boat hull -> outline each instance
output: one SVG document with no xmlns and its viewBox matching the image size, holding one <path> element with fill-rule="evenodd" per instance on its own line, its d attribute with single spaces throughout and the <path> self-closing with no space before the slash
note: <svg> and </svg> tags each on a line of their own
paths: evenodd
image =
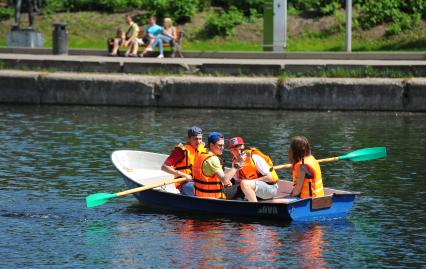
<svg viewBox="0 0 426 269">
<path fill-rule="evenodd" d="M 158 190 L 148 190 L 134 194 L 141 205 L 161 209 L 171 210 L 188 213 L 233 217 L 244 217 L 264 219 L 303 221 L 325 220 L 330 219 L 344 218 L 352 207 L 356 194 L 336 194 L 332 195 L 332 206 L 320 209 L 312 209 L 312 199 L 304 199 L 289 203 L 271 202 L 263 202 L 253 203 L 245 201 L 234 201 L 215 199 L 208 199 L 181 195 Z M 141 185 L 122 175 L 126 185 L 130 188 L 140 187 Z"/>
<path fill-rule="evenodd" d="M 279 193 L 275 199 L 253 202 L 233 200 L 225 200 L 194 197 L 181 195 L 176 189 L 173 184 L 158 188 L 135 193 L 134 195 L 142 205 L 154 208 L 185 212 L 200 215 L 217 215 L 231 217 L 243 217 L 263 219 L 306 221 L 341 218 L 345 217 L 352 207 L 355 197 L 360 193 L 337 190 L 328 188 L 324 188 L 325 196 L 320 198 L 294 199 L 286 199 L 292 188 L 292 182 L 279 180 Z M 148 152 L 128 150 L 120 150 L 112 153 L 111 159 L 115 167 L 122 176 L 126 184 L 130 189 L 161 182 L 172 178 L 170 174 L 165 173 L 160 170 L 160 166 L 167 156 L 165 155 Z"/>
</svg>

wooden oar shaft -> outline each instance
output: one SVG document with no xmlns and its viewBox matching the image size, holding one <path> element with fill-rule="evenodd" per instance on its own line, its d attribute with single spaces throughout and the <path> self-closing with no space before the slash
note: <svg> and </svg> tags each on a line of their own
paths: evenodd
<svg viewBox="0 0 426 269">
<path fill-rule="evenodd" d="M 319 163 L 324 163 L 338 161 L 339 159 L 339 157 L 329 157 L 331 158 L 327 158 L 318 160 Z M 285 164 L 281 165 L 273 166 L 274 170 L 287 169 L 291 168 L 291 164 Z"/>
<path fill-rule="evenodd" d="M 327 158 L 318 160 L 319 163 L 324 163 L 338 161 L 339 159 L 339 157 L 330 157 L 332 158 Z"/>
<path fill-rule="evenodd" d="M 291 168 L 291 164 L 284 164 L 282 165 L 278 165 L 273 167 L 274 170 L 287 169 Z"/>
<path fill-rule="evenodd" d="M 140 187 L 124 191 L 116 193 L 117 197 L 124 196 L 126 195 L 135 193 L 146 190 L 151 189 L 162 186 L 180 182 L 185 181 L 186 181 L 186 178 L 177 178 L 175 179 L 167 180 L 160 183 Z"/>
</svg>

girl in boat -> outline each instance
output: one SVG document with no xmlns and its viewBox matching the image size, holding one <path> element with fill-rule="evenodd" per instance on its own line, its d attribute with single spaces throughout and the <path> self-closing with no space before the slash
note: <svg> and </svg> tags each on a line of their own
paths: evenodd
<svg viewBox="0 0 426 269">
<path fill-rule="evenodd" d="M 318 162 L 312 154 L 308 140 L 302 136 L 293 137 L 288 153 L 288 160 L 292 165 L 293 185 L 293 189 L 290 195 L 302 199 L 312 197 L 320 197 L 324 196 L 324 193 L 322 179 L 321 170 Z"/>
</svg>

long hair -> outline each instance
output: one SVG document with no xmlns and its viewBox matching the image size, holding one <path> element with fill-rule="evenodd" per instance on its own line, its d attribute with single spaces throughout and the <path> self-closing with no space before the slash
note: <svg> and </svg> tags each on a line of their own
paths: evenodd
<svg viewBox="0 0 426 269">
<path fill-rule="evenodd" d="M 291 150 L 293 155 L 293 164 L 297 163 L 305 157 L 311 155 L 311 151 L 309 143 L 306 137 L 302 136 L 297 136 L 292 139 L 292 141 L 290 147 Z"/>
<path fill-rule="evenodd" d="M 167 29 L 168 28 L 173 27 L 173 23 L 171 19 L 172 18 L 165 18 L 164 21 L 163 27 L 165 27 L 165 29 L 167 25 Z"/>
</svg>

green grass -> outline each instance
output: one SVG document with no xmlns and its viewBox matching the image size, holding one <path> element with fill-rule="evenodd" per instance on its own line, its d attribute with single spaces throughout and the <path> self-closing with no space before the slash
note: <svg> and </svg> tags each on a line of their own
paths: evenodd
<svg viewBox="0 0 426 269">
<path fill-rule="evenodd" d="M 38 17 L 35 24 L 36 29 L 44 34 L 45 42 L 45 47 L 52 47 L 52 42 L 51 38 L 52 30 L 52 24 L 55 22 L 66 22 L 69 33 L 69 48 L 106 49 L 106 39 L 114 34 L 116 28 L 119 26 L 123 29 L 127 29 L 123 21 L 124 14 L 107 14 L 95 12 L 79 12 L 77 13 L 59 13 L 43 17 Z M 246 24 L 246 26 L 251 26 L 242 31 L 255 31 L 258 33 L 256 38 L 251 38 L 249 42 L 245 42 L 239 37 L 238 33 L 234 36 L 226 38 L 215 37 L 210 39 L 197 39 L 197 31 L 203 31 L 202 24 L 194 24 L 186 33 L 186 38 L 184 40 L 184 50 L 197 51 L 262 51 L 261 39 L 259 35 L 262 25 L 261 18 L 258 22 L 251 24 Z M 354 30 L 352 43 L 352 51 L 426 51 L 426 30 L 421 27 L 415 31 L 400 34 L 397 36 L 372 38 L 368 38 L 365 33 L 358 30 Z M 309 29 L 304 31 L 299 34 L 287 37 L 287 51 L 345 51 L 345 35 L 343 27 L 335 25 L 320 32 L 309 32 Z M 0 46 L 6 46 L 6 35 L 14 21 L 11 19 L 0 22 Z M 26 16 L 23 16 L 23 25 L 27 25 Z M 336 17 L 337 21 L 341 20 Z"/>
<path fill-rule="evenodd" d="M 340 51 L 345 51 L 345 36 L 343 32 L 341 34 L 332 36 L 326 39 L 311 37 L 304 37 L 296 39 L 288 39 L 286 51 L 294 52 L 313 51 L 325 52 Z M 352 51 L 426 51 L 426 37 L 425 39 L 413 40 L 395 40 L 395 41 L 384 39 L 370 41 L 355 39 L 352 40 Z M 262 46 L 259 44 L 254 44 L 230 41 L 219 42 L 199 41 L 189 42 L 184 43 L 184 50 L 201 51 L 262 51 Z"/>
<path fill-rule="evenodd" d="M 241 42 L 229 41 L 220 42 L 202 41 L 198 41 L 188 42 L 184 41 L 184 50 L 199 51 L 261 51 L 261 45 L 257 44 Z"/>
<path fill-rule="evenodd" d="M 383 39 L 370 41 L 366 40 L 353 39 L 352 44 L 352 51 L 359 51 L 426 51 L 426 39 L 417 39 L 414 38 L 410 39 L 397 40 Z M 344 34 L 332 36 L 326 39 L 314 37 L 303 37 L 296 39 L 288 39 L 287 47 L 287 51 L 295 52 L 302 51 L 322 51 L 326 52 L 335 51 L 345 51 L 345 47 Z M 191 51 L 252 51 L 257 52 L 262 51 L 262 46 L 259 44 L 231 41 L 215 42 L 217 41 L 195 41 L 191 42 L 186 40 L 184 42 L 184 50 Z M 85 37 L 77 36 L 69 36 L 69 48 L 106 49 L 106 39 L 102 39 L 92 40 Z M 52 47 L 52 41 L 50 36 L 45 35 L 45 47 Z M 6 39 L 0 39 L 0 47 L 6 47 Z"/>
<path fill-rule="evenodd" d="M 278 79 L 281 83 L 285 82 L 287 79 L 296 77 L 300 78 L 307 77 L 316 77 L 339 78 L 406 78 L 404 79 L 410 78 L 415 76 L 411 71 L 392 69 L 376 69 L 370 66 L 365 67 L 355 68 L 341 68 L 341 67 L 329 69 L 320 69 L 315 71 L 309 72 L 289 72 L 284 70 L 279 76 Z"/>
</svg>

